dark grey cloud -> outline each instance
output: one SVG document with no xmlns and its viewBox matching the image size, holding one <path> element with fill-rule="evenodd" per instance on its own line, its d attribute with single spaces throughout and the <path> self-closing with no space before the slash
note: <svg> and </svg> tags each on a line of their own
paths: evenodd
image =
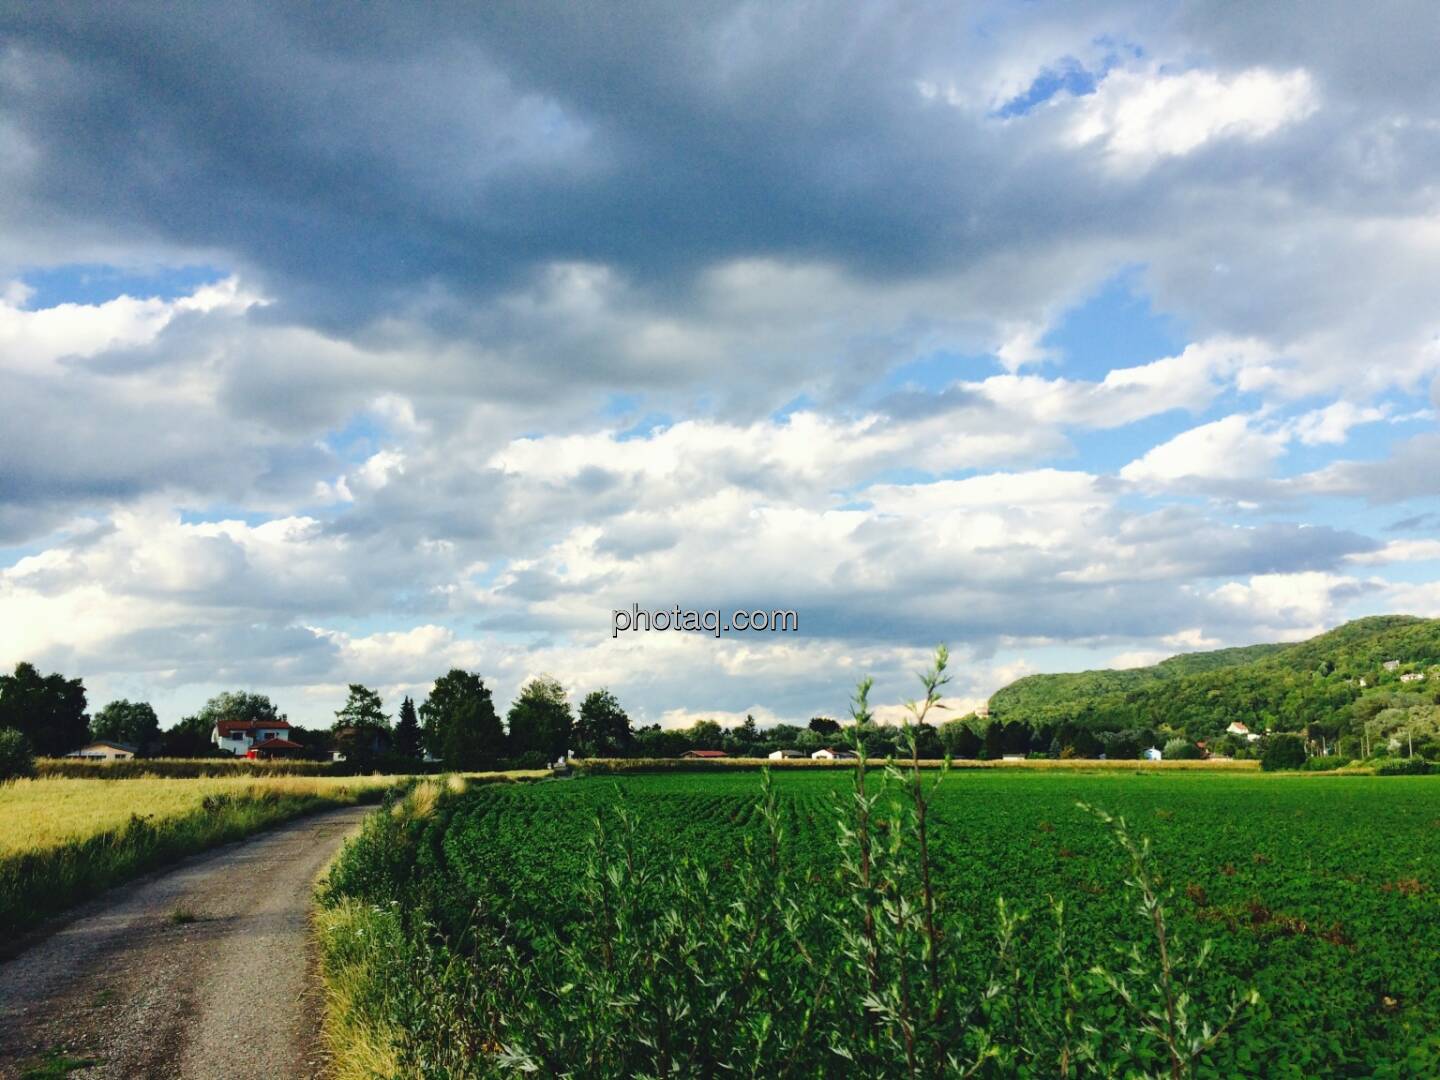
<svg viewBox="0 0 1440 1080">
<path fill-rule="evenodd" d="M 1097 33 L 1140 27 L 1176 49 L 1175 28 L 1115 6 L 1080 15 L 1049 7 L 1042 34 L 1025 14 L 933 3 L 899 5 L 628 5 L 624 13 L 597 5 L 373 5 L 341 12 L 228 2 L 163 9 L 99 4 L 13 7 L 0 21 L 8 41 L 4 110 L 39 151 L 28 199 L 54 214 L 183 245 L 226 250 L 276 285 L 276 316 L 350 325 L 414 303 L 427 289 L 473 297 L 522 282 L 535 266 L 554 260 L 591 260 L 625 269 L 658 297 L 680 295 L 696 270 L 737 255 L 838 262 L 865 276 L 900 279 L 1056 242 L 1163 224 L 1176 205 L 1167 181 L 1137 185 L 1077 167 L 1072 153 L 984 114 L 922 99 L 916 83 L 1024 61 L 1027 32 L 1059 49 L 1086 47 Z M 1188 28 L 1226 62 L 1255 52 L 1254 45 Z M 1315 40 L 1284 51 L 1295 64 L 1326 64 L 1337 50 Z M 1257 160 L 1242 146 L 1226 147 L 1218 171 L 1253 170 Z M 1185 200 L 1215 198 L 1193 184 Z M 1288 184 L 1283 166 L 1267 179 Z"/>
</svg>

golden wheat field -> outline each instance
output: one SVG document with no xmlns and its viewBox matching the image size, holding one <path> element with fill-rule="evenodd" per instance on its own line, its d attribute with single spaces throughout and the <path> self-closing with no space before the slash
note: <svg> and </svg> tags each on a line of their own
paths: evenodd
<svg viewBox="0 0 1440 1080">
<path fill-rule="evenodd" d="M 0 858 L 26 851 L 43 850 L 122 827 L 134 814 L 159 820 L 182 816 L 197 809 L 208 794 L 242 798 L 268 792 L 293 796 L 317 795 L 340 803 L 352 801 L 358 793 L 404 782 L 409 778 L 394 776 L 296 777 L 236 777 L 187 779 L 152 778 L 120 780 L 46 778 L 21 780 L 0 786 Z M 534 771 L 503 774 L 517 778 L 542 775 Z"/>
</svg>

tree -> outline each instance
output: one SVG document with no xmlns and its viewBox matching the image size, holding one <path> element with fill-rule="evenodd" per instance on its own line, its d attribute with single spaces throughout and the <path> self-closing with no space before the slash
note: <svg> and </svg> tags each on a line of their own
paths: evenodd
<svg viewBox="0 0 1440 1080">
<path fill-rule="evenodd" d="M 415 760 L 421 757 L 421 732 L 414 703 L 410 697 L 406 695 L 399 710 L 398 721 L 395 731 L 394 747 L 397 754 L 407 759 Z"/>
<path fill-rule="evenodd" d="M 992 720 L 986 729 L 984 740 L 984 750 L 986 759 L 997 760 L 1003 757 L 1004 751 L 1003 727 L 998 720 Z"/>
<path fill-rule="evenodd" d="M 1002 742 L 1004 753 L 1009 754 L 1027 754 L 1030 748 L 1032 732 L 1029 725 L 1017 720 L 1012 720 L 1005 725 L 1002 732 Z"/>
<path fill-rule="evenodd" d="M 284 715 L 279 713 L 272 701 L 266 695 L 247 691 L 228 691 L 216 695 L 207 701 L 196 716 L 197 723 L 204 726 L 208 737 L 209 731 L 219 720 L 235 720 L 262 723 L 285 721 Z"/>
<path fill-rule="evenodd" d="M 581 704 L 575 729 L 577 749 L 584 756 L 605 757 L 622 755 L 634 745 L 634 739 L 629 718 L 614 695 L 607 689 L 599 689 L 588 694 Z"/>
<path fill-rule="evenodd" d="M 28 742 L 23 734 L 15 728 L 0 728 L 0 783 L 20 778 L 33 776 L 35 772 L 34 757 Z"/>
<path fill-rule="evenodd" d="M 442 726 L 442 759 L 447 769 L 458 771 L 472 771 L 492 766 L 496 761 L 503 736 L 498 716 L 489 700 L 471 696 L 459 701 Z"/>
<path fill-rule="evenodd" d="M 1261 756 L 1261 769 L 1267 771 L 1298 769 L 1304 766 L 1306 759 L 1306 751 L 1303 737 L 1293 734 L 1278 734 L 1268 738 Z"/>
<path fill-rule="evenodd" d="M 32 664 L 23 662 L 16 665 L 13 675 L 0 676 L 0 728 L 14 728 L 24 736 L 34 753 L 43 756 L 60 756 L 81 746 L 89 737 L 85 687 L 79 678 L 67 680 L 57 672 L 43 678 Z"/>
<path fill-rule="evenodd" d="M 211 734 L 214 723 L 200 713 L 184 718 L 161 735 L 161 752 L 164 756 L 179 757 L 197 757 L 224 753 L 211 741 Z"/>
<path fill-rule="evenodd" d="M 507 716 L 511 753 L 515 756 L 535 752 L 543 753 L 549 762 L 568 755 L 572 725 L 572 715 L 566 692 L 558 681 L 548 676 L 539 676 L 527 683 L 511 707 Z"/>
<path fill-rule="evenodd" d="M 742 743 L 748 745 L 757 742 L 759 738 L 758 727 L 753 715 L 747 713 L 744 722 L 735 729 L 735 736 Z"/>
<path fill-rule="evenodd" d="M 382 699 L 378 693 L 369 689 L 362 684 L 349 684 L 349 693 L 345 705 L 336 712 L 336 727 L 345 726 L 359 728 L 382 729 L 388 731 L 390 726 L 388 715 L 384 712 Z"/>
<path fill-rule="evenodd" d="M 471 760 L 491 764 L 503 755 L 505 746 L 504 732 L 493 704 L 491 693 L 478 675 L 456 668 L 436 680 L 429 695 L 419 709 L 424 748 L 442 759 L 447 769 L 469 768 Z"/>
<path fill-rule="evenodd" d="M 143 702 L 131 702 L 123 698 L 109 703 L 91 719 L 89 729 L 91 738 L 112 740 L 130 744 L 142 752 L 150 750 L 160 741 L 159 720 L 150 704 Z"/>
<path fill-rule="evenodd" d="M 953 757 L 959 759 L 975 759 L 984 745 L 981 739 L 976 733 L 972 725 L 973 713 L 971 716 L 950 721 L 941 726 L 939 734 L 944 749 Z"/>
<path fill-rule="evenodd" d="M 1191 740 L 1184 738 L 1175 738 L 1168 741 L 1163 748 L 1162 757 L 1166 760 L 1197 760 L 1203 757 L 1202 751 Z"/>
<path fill-rule="evenodd" d="M 717 722 L 709 720 L 699 720 L 683 732 L 689 744 L 683 749 L 721 749 L 724 738 L 724 731 Z"/>
<path fill-rule="evenodd" d="M 809 730 L 823 736 L 831 736 L 839 733 L 841 727 L 838 721 L 828 717 L 818 716 L 810 720 L 808 726 Z"/>
</svg>

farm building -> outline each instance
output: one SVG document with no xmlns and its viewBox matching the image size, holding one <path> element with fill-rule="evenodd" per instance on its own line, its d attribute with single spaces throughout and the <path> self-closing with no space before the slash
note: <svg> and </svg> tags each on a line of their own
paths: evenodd
<svg viewBox="0 0 1440 1080">
<path fill-rule="evenodd" d="M 1236 721 L 1228 725 L 1225 733 L 1244 738 L 1248 741 L 1254 742 L 1260 740 L 1260 735 L 1251 732 L 1247 725 L 1242 722 Z"/>
<path fill-rule="evenodd" d="M 99 740 L 88 743 L 80 748 L 65 755 L 70 758 L 78 758 L 94 760 L 130 760 L 136 756 L 137 748 L 129 744 L 113 741 Z"/>
<path fill-rule="evenodd" d="M 726 752 L 721 750 L 701 749 L 692 749 L 681 754 L 681 758 L 694 759 L 707 759 L 724 758 L 728 756 Z"/>
<path fill-rule="evenodd" d="M 1386 660 L 1382 665 L 1385 671 L 1390 672 L 1396 671 L 1400 664 L 1400 660 Z"/>
<path fill-rule="evenodd" d="M 773 760 L 782 760 L 803 758 L 805 756 L 801 752 L 793 749 L 779 749 L 771 752 L 767 755 L 768 759 Z"/>
<path fill-rule="evenodd" d="M 853 760 L 857 757 L 854 752 L 845 749 L 823 748 L 815 751 L 810 755 L 812 759 L 819 760 Z"/>
<path fill-rule="evenodd" d="M 1400 682 L 1405 683 L 1423 681 L 1425 677 L 1424 673 L 1418 672 L 1403 673 L 1400 677 Z"/>
<path fill-rule="evenodd" d="M 1153 747 L 1149 747 L 1144 750 L 1143 755 L 1144 759 L 1150 761 L 1158 761 L 1163 759 L 1163 754 L 1161 750 Z"/>
<path fill-rule="evenodd" d="M 296 757 L 303 753 L 303 746 L 286 738 L 273 738 L 257 742 L 248 749 L 244 756 L 253 760 L 262 760 L 276 758 Z"/>
<path fill-rule="evenodd" d="M 219 720 L 212 729 L 211 741 L 219 748 L 237 756 L 246 756 L 253 745 L 276 739 L 287 740 L 292 727 L 282 719 L 270 721 Z"/>
</svg>

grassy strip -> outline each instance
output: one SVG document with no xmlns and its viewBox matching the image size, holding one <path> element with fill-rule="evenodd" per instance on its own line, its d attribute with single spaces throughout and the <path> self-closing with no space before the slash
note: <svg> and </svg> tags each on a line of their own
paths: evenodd
<svg viewBox="0 0 1440 1080">
<path fill-rule="evenodd" d="M 330 906 L 320 907 L 314 915 L 326 1004 L 322 1035 L 331 1053 L 330 1074 L 336 1080 L 365 1080 L 402 1075 L 396 1048 L 403 1033 L 390 1019 L 396 1013 L 388 999 L 386 974 L 397 957 L 410 949 L 394 915 L 357 900 L 345 898 Z"/>
<path fill-rule="evenodd" d="M 113 780 L 151 778 L 186 779 L 221 777 L 313 777 L 347 775 L 329 762 L 273 759 L 265 761 L 229 757 L 225 758 L 146 758 L 117 761 L 107 761 L 67 758 L 39 758 L 36 762 L 36 778 L 105 779 Z"/>
<path fill-rule="evenodd" d="M 958 759 L 949 763 L 952 770 L 977 769 L 1006 769 L 1067 772 L 1259 772 L 1259 760 L 1186 760 L 1160 761 L 1075 759 L 980 760 Z M 606 774 L 634 772 L 755 770 L 766 767 L 778 772 L 790 770 L 854 770 L 857 764 L 852 760 L 783 759 L 779 760 L 734 757 L 721 759 L 637 758 L 574 759 L 573 765 L 591 774 Z M 942 759 L 920 759 L 915 765 L 922 769 L 938 769 L 946 766 Z"/>
<path fill-rule="evenodd" d="M 16 932 L 28 930 L 58 912 L 115 885 L 164 864 L 266 828 L 309 811 L 379 799 L 385 789 L 373 784 L 317 785 L 308 791 L 292 783 L 279 788 L 261 783 L 230 793 L 205 796 L 196 808 L 186 813 L 157 819 L 133 814 L 124 825 L 60 844 L 9 854 L 0 860 L 0 941 L 8 942 Z"/>
<path fill-rule="evenodd" d="M 452 775 L 421 781 L 406 792 L 392 795 L 388 811 L 369 815 L 359 835 L 346 843 L 317 884 L 314 921 L 326 1007 L 322 1033 L 331 1056 L 329 1075 L 336 1080 L 368 1080 L 421 1074 L 413 1061 L 406 1061 L 401 1048 L 415 1041 L 415 1027 L 433 1031 L 437 1012 L 449 1023 L 463 1024 L 466 1018 L 451 1012 L 452 1000 L 429 992 L 449 974 L 447 961 L 418 948 L 397 899 L 387 904 L 370 903 L 342 891 L 336 880 L 368 879 L 377 895 L 402 895 L 413 870 L 422 831 L 439 824 L 435 813 L 443 800 L 464 794 L 472 778 Z M 523 782 L 538 776 L 480 775 L 483 783 Z M 434 1062 L 428 1075 L 459 1075 Z"/>
</svg>

